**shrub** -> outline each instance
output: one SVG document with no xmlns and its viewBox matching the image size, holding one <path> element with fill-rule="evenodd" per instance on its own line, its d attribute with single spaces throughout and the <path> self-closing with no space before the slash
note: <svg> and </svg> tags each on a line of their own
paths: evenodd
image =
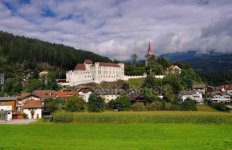
<svg viewBox="0 0 232 150">
<path fill-rule="evenodd" d="M 196 101 L 189 99 L 186 100 L 181 104 L 182 110 L 186 111 L 189 110 L 196 111 Z"/>
<path fill-rule="evenodd" d="M 131 102 L 130 102 L 128 97 L 126 96 L 121 96 L 117 98 L 116 97 L 116 101 L 115 99 L 113 106 L 114 104 L 114 109 L 118 109 L 120 111 L 124 111 L 132 109 L 131 108 Z"/>
<path fill-rule="evenodd" d="M 22 113 L 23 117 L 23 119 L 28 119 L 28 115 L 26 113 Z"/>
<path fill-rule="evenodd" d="M 115 105 L 115 101 L 114 100 L 110 100 L 107 105 L 108 107 L 108 108 L 112 109 L 116 109 Z"/>
<path fill-rule="evenodd" d="M 147 110 L 153 111 L 158 110 L 162 110 L 163 109 L 163 105 L 162 102 L 159 101 L 155 101 L 151 103 L 152 104 L 147 105 Z"/>
<path fill-rule="evenodd" d="M 50 115 L 54 112 L 59 110 L 63 110 L 65 107 L 66 102 L 64 100 L 60 99 L 54 99 L 50 98 L 52 99 L 45 99 L 44 105 L 44 109 L 43 114 L 46 115 Z"/>
<path fill-rule="evenodd" d="M 213 103 L 212 106 L 213 108 L 218 110 L 221 111 L 228 111 L 228 108 L 227 108 L 225 103 L 221 102 L 217 103 Z"/>
<path fill-rule="evenodd" d="M 93 112 L 100 112 L 104 111 L 104 106 L 105 102 L 104 104 L 104 99 L 100 96 L 93 93 L 89 96 L 88 109 L 88 111 Z"/>
<path fill-rule="evenodd" d="M 182 110 L 182 109 L 181 105 L 176 104 L 172 104 L 170 109 L 176 111 Z"/>
<path fill-rule="evenodd" d="M 165 102 L 164 105 L 164 110 L 171 110 L 172 104 L 168 102 Z"/>
<path fill-rule="evenodd" d="M 69 97 L 67 101 L 67 103 L 65 109 L 67 111 L 73 112 L 77 112 L 84 111 L 85 107 L 85 103 L 83 99 L 81 97 L 73 96 L 71 97 Z"/>
<path fill-rule="evenodd" d="M 146 111 L 146 107 L 145 107 L 144 103 L 140 102 L 136 102 L 133 106 L 132 104 L 132 110 L 135 111 Z"/>
</svg>

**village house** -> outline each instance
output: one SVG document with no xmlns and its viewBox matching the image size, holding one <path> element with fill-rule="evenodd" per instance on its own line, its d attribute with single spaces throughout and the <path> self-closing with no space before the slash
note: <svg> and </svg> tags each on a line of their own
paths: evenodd
<svg viewBox="0 0 232 150">
<path fill-rule="evenodd" d="M 16 110 L 16 104 L 17 96 L 10 96 L 6 97 L 0 97 L 0 106 L 11 106 L 12 107 L 12 111 L 15 112 Z"/>
<path fill-rule="evenodd" d="M 100 96 L 104 98 L 106 104 L 107 103 L 111 100 L 114 100 L 118 97 L 126 94 L 125 91 L 126 90 L 120 89 L 106 88 L 104 89 L 98 89 L 94 91 L 96 93 L 100 95 Z"/>
<path fill-rule="evenodd" d="M 166 73 L 167 74 L 179 74 L 180 76 L 181 72 L 181 68 L 180 68 L 176 65 L 171 65 L 171 66 L 167 68 Z"/>
<path fill-rule="evenodd" d="M 39 100 L 30 100 L 26 101 L 24 105 L 22 107 L 23 114 L 24 113 L 26 114 L 28 119 L 37 119 L 42 118 L 42 114 L 43 106 L 42 102 Z"/>
<path fill-rule="evenodd" d="M 53 99 L 56 98 L 56 91 L 54 90 L 37 90 L 33 92 L 33 94 L 38 96 L 41 97 L 41 100 L 49 99 L 49 98 Z"/>
<path fill-rule="evenodd" d="M 16 102 L 17 98 L 16 96 L 13 96 L 9 97 L 0 97 L 0 111 L 2 111 L 6 113 L 6 118 L 8 121 L 12 120 L 12 116 L 13 114 L 16 110 Z"/>
<path fill-rule="evenodd" d="M 232 96 L 232 85 L 224 85 L 223 87 L 223 91 L 227 94 L 231 96 Z"/>
<path fill-rule="evenodd" d="M 88 102 L 89 97 L 93 92 L 94 91 L 90 88 L 86 87 L 80 87 L 82 88 L 78 88 L 77 91 L 78 95 L 86 102 Z"/>
<path fill-rule="evenodd" d="M 140 94 L 134 91 L 131 92 L 127 94 L 127 95 L 132 104 L 137 103 L 135 102 L 140 102 L 145 104 L 150 101 L 146 98 L 145 94 Z"/>
<path fill-rule="evenodd" d="M 39 77 L 42 78 L 47 76 L 48 75 L 48 71 L 42 71 L 39 73 Z"/>
<path fill-rule="evenodd" d="M 54 98 L 58 98 L 61 99 L 66 100 L 70 97 L 78 95 L 78 93 L 76 92 L 65 90 L 61 90 L 56 92 L 56 97 Z"/>
<path fill-rule="evenodd" d="M 180 99 L 184 102 L 185 100 L 189 98 L 190 99 L 194 100 L 199 103 L 202 103 L 204 99 L 203 98 L 202 94 L 199 92 L 195 90 L 191 90 L 187 91 L 180 91 L 179 95 Z"/>
<path fill-rule="evenodd" d="M 206 85 L 192 85 L 192 90 L 195 90 L 199 92 L 204 95 L 205 93 L 206 95 Z"/>
<path fill-rule="evenodd" d="M 207 99 L 210 101 L 215 102 L 231 102 L 231 96 L 226 94 L 216 94 L 211 97 Z"/>
<path fill-rule="evenodd" d="M 41 97 L 32 93 L 21 93 L 18 98 L 17 100 L 16 107 L 18 112 L 22 112 L 23 111 L 22 108 L 27 101 L 34 100 L 41 101 L 43 105 L 44 102 L 43 102 Z"/>
</svg>

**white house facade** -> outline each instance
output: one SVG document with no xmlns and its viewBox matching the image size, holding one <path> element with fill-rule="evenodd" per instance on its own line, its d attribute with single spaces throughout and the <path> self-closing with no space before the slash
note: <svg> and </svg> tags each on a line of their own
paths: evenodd
<svg viewBox="0 0 232 150">
<path fill-rule="evenodd" d="M 140 76 L 125 76 L 124 71 L 124 64 L 122 63 L 115 64 L 115 63 L 96 62 L 93 64 L 94 63 L 90 60 L 86 60 L 85 59 L 84 64 L 77 64 L 74 70 L 73 70 L 66 72 L 66 80 L 69 84 L 70 86 L 74 86 L 82 84 L 90 83 L 92 82 L 96 83 L 100 83 L 103 81 L 111 82 L 119 80 L 127 80 L 131 78 L 142 78 L 146 77 L 146 75 Z"/>
<path fill-rule="evenodd" d="M 212 98 L 208 99 L 214 102 L 231 102 L 231 98 L 230 95 L 225 94 L 219 95 L 221 94 L 216 94 L 218 95 L 214 95 Z"/>
<path fill-rule="evenodd" d="M 42 118 L 42 112 L 43 106 L 41 101 L 35 100 L 28 100 L 22 107 L 23 114 L 24 112 L 27 115 L 28 119 L 38 119 Z"/>
<path fill-rule="evenodd" d="M 180 94 L 180 98 L 183 102 L 187 99 L 189 98 L 196 101 L 196 102 L 201 103 L 203 102 L 203 97 L 201 93 L 197 91 L 193 90 L 189 91 L 181 91 Z"/>
</svg>

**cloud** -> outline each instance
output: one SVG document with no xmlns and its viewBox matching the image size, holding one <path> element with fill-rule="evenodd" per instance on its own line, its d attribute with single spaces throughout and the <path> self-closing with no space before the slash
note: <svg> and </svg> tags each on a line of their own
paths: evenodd
<svg viewBox="0 0 232 150">
<path fill-rule="evenodd" d="M 96 1 L 88 0 L 80 0 L 76 1 L 68 0 L 48 0 L 44 1 L 30 0 L 0 0 L 0 30 L 11 32 L 18 35 L 22 35 L 52 42 L 61 43 L 80 49 L 89 50 L 102 55 L 112 58 L 116 58 L 120 60 L 129 59 L 132 53 L 137 53 L 140 58 L 144 58 L 149 40 L 152 46 L 153 52 L 157 55 L 172 52 L 192 50 L 197 50 L 201 52 L 212 50 L 224 52 L 232 52 L 231 46 L 232 36 L 232 9 L 232 0 L 176 0 L 172 1 L 166 0 L 157 0 L 153 1 L 149 0 L 100 0 Z"/>
</svg>

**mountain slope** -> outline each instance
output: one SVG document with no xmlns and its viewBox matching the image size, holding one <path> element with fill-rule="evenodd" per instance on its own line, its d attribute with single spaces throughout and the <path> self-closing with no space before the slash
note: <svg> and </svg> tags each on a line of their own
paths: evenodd
<svg viewBox="0 0 232 150">
<path fill-rule="evenodd" d="M 225 72 L 232 71 L 232 54 L 226 54 L 214 52 L 205 53 L 201 53 L 194 51 L 188 51 L 190 52 L 174 53 L 173 53 L 161 55 L 161 57 L 163 57 L 171 61 L 180 61 L 190 65 L 191 66 L 198 71 L 203 72 Z"/>
<path fill-rule="evenodd" d="M 26 61 L 26 62 L 31 63 L 46 63 L 53 66 L 59 67 L 65 69 L 63 70 L 73 69 L 76 64 L 77 63 L 81 63 L 86 59 L 90 59 L 94 61 L 104 61 L 108 62 L 111 61 L 109 58 L 101 56 L 91 52 L 82 50 L 76 50 L 75 48 L 67 46 L 61 44 L 57 44 L 46 42 L 40 40 L 28 38 L 21 36 L 15 36 L 12 34 L 0 31 L 0 55 L 2 55 L 7 59 L 8 63 L 22 63 Z"/>
<path fill-rule="evenodd" d="M 232 71 L 232 54 L 227 54 L 229 55 L 210 56 L 196 58 L 192 59 L 184 60 L 183 62 L 188 64 L 198 71 L 203 72 L 203 71 L 214 72 L 225 72 Z"/>
</svg>

